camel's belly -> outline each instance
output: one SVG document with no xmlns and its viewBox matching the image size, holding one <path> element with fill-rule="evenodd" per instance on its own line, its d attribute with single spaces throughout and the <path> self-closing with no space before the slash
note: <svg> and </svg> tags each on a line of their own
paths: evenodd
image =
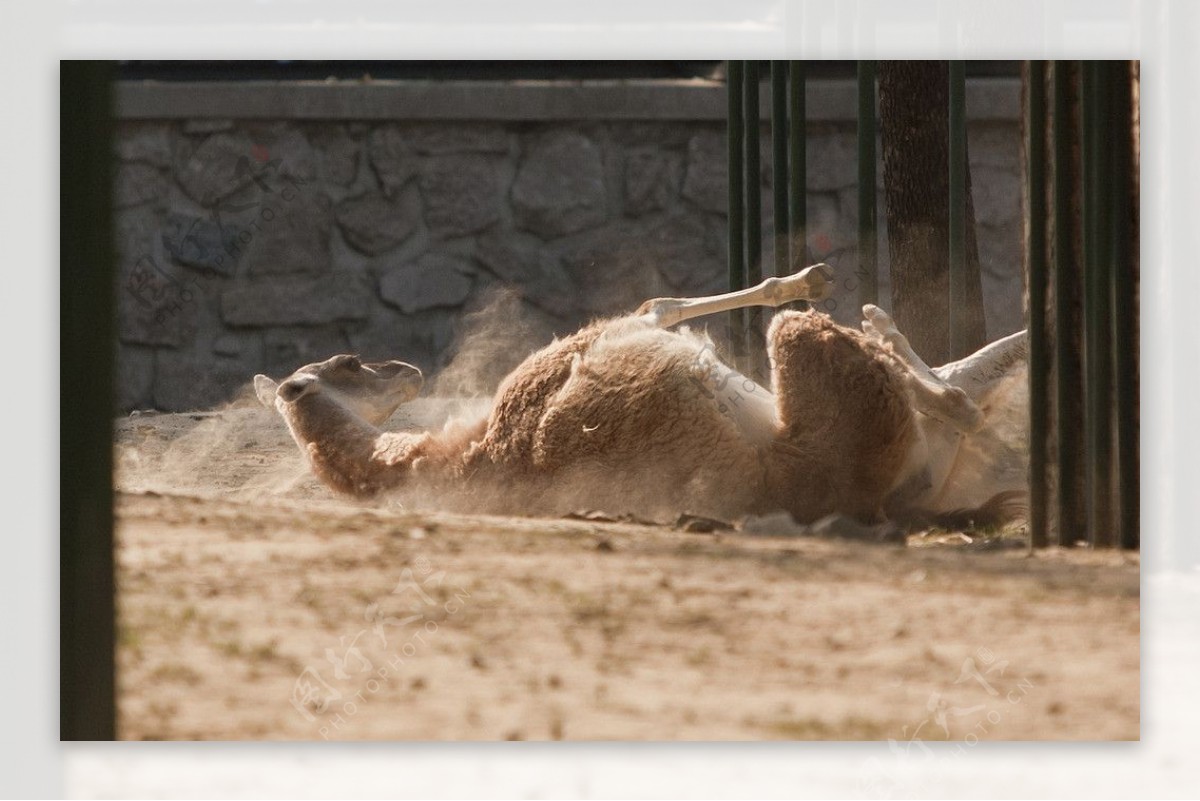
<svg viewBox="0 0 1200 801">
<path fill-rule="evenodd" d="M 778 427 L 777 408 L 773 394 L 754 381 L 713 357 L 698 359 L 698 366 L 694 373 L 706 394 L 718 406 L 718 410 L 734 422 L 752 444 L 764 444 L 772 439 Z"/>
</svg>

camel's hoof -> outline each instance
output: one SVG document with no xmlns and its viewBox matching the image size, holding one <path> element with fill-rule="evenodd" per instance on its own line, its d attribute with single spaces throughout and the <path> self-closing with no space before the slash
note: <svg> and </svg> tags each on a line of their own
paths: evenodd
<svg viewBox="0 0 1200 801">
<path fill-rule="evenodd" d="M 799 273 L 804 279 L 808 288 L 807 299 L 811 302 L 819 302 L 827 299 L 832 295 L 834 288 L 834 273 L 832 268 L 824 263 L 818 263 L 807 268 Z"/>
</svg>

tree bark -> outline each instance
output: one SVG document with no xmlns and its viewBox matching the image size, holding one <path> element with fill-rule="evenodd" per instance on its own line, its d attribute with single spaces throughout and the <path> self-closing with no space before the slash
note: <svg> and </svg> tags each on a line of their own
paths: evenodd
<svg viewBox="0 0 1200 801">
<path fill-rule="evenodd" d="M 893 317 L 916 351 L 930 364 L 943 364 L 951 358 L 949 335 L 949 121 L 949 69 L 945 61 L 881 61 L 878 68 L 879 101 Z M 966 347 L 973 351 L 987 344 L 974 210 L 968 169 L 966 223 Z"/>
</svg>

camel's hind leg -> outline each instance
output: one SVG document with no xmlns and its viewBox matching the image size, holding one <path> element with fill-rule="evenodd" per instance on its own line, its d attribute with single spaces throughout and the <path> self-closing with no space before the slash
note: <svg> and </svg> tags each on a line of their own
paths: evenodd
<svg viewBox="0 0 1200 801">
<path fill-rule="evenodd" d="M 654 325 L 665 328 L 696 317 L 757 305 L 775 307 L 797 300 L 820 301 L 829 297 L 833 288 L 833 272 L 826 264 L 816 264 L 792 276 L 769 278 L 754 287 L 724 294 L 697 298 L 659 298 L 646 301 L 636 312 Z"/>
</svg>

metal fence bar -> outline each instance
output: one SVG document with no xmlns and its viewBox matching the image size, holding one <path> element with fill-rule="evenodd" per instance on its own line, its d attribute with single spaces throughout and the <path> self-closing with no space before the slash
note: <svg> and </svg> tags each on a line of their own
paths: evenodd
<svg viewBox="0 0 1200 801">
<path fill-rule="evenodd" d="M 731 60 L 727 66 L 727 92 L 728 98 L 727 134 L 728 186 L 728 267 L 730 292 L 746 287 L 744 222 L 744 194 L 743 129 L 743 62 Z M 729 343 L 734 360 L 738 361 L 744 357 L 744 339 L 745 317 L 742 308 L 729 311 Z"/>
<path fill-rule="evenodd" d="M 1030 535 L 1032 547 L 1041 548 L 1048 545 L 1047 487 L 1047 438 L 1049 427 L 1048 355 L 1046 351 L 1046 303 L 1047 295 L 1045 170 L 1046 166 L 1045 63 L 1031 60 L 1028 64 L 1027 129 L 1026 133 L 1028 196 L 1028 232 L 1026 257 L 1028 268 L 1028 315 L 1030 446 Z"/>
<path fill-rule="evenodd" d="M 807 184 L 806 159 L 806 71 L 803 61 L 790 61 L 789 66 L 790 121 L 789 134 L 790 245 L 789 262 L 792 273 L 807 266 L 806 244 L 807 240 L 806 188 Z M 801 302 L 798 307 L 807 307 L 807 302 Z"/>
<path fill-rule="evenodd" d="M 1080 198 L 1082 223 L 1082 284 L 1081 289 L 1083 334 L 1081 341 L 1083 346 L 1082 361 L 1084 455 L 1083 474 L 1085 506 L 1085 523 L 1088 544 L 1095 545 L 1094 494 L 1096 476 L 1094 446 L 1094 429 L 1096 420 L 1092 406 L 1095 390 L 1092 384 L 1095 340 L 1095 300 L 1093 296 L 1097 274 L 1095 242 L 1096 234 L 1096 126 L 1098 122 L 1095 99 L 1096 85 L 1094 61 L 1084 60 L 1079 62 L 1081 179 L 1082 187 Z"/>
<path fill-rule="evenodd" d="M 60 133 L 60 256 L 64 276 L 60 294 L 60 656 L 60 740 L 112 740 L 116 735 L 115 599 L 113 539 L 112 469 L 113 354 L 115 306 L 114 251 L 112 240 L 112 64 L 63 60 L 60 71 L 61 122 Z"/>
<path fill-rule="evenodd" d="M 774 276 L 786 276 L 789 272 L 789 251 L 790 227 L 788 170 L 789 124 L 787 105 L 787 61 L 771 61 L 772 134 L 772 164 L 773 182 Z"/>
<path fill-rule="evenodd" d="M 1066 131 L 1070 112 L 1070 94 L 1069 61 L 1056 61 L 1053 66 L 1054 146 L 1054 206 L 1055 334 L 1058 473 L 1058 507 L 1057 524 L 1059 545 L 1069 546 L 1079 532 L 1072 504 L 1079 482 L 1076 448 L 1078 443 L 1077 422 L 1061 412 L 1070 407 L 1079 390 L 1078 355 L 1072 352 L 1073 338 L 1065 326 L 1072 317 L 1071 303 L 1074 289 L 1071 285 L 1069 264 L 1074 248 L 1073 238 L 1076 228 L 1071 211 L 1071 198 L 1073 190 L 1073 172 L 1071 168 L 1071 143 Z"/>
<path fill-rule="evenodd" d="M 745 193 L 746 286 L 754 286 L 762 281 L 761 167 L 760 146 L 761 127 L 759 106 L 760 74 L 759 62 L 753 59 L 745 62 L 743 98 Z M 752 306 L 747 311 L 747 326 L 745 331 L 747 375 L 755 376 L 759 371 L 765 350 L 765 342 L 762 327 L 762 307 Z"/>
<path fill-rule="evenodd" d="M 1136 332 L 1138 313 L 1134 245 L 1132 238 L 1133 189 L 1131 129 L 1125 118 L 1133 113 L 1131 64 L 1124 60 L 1113 65 L 1112 109 L 1114 121 L 1120 123 L 1113 126 L 1112 169 L 1114 185 L 1111 231 L 1110 267 L 1114 294 L 1114 367 L 1117 428 L 1117 456 L 1120 547 L 1137 549 L 1140 545 L 1140 478 L 1138 472 L 1138 398 Z"/>
<path fill-rule="evenodd" d="M 949 145 L 948 149 L 949 171 L 949 332 L 950 356 L 953 361 L 967 356 L 966 333 L 967 302 L 966 297 L 966 171 L 965 62 L 953 59 L 949 64 Z"/>
<path fill-rule="evenodd" d="M 878 294 L 876 218 L 876 61 L 858 61 L 858 240 L 859 272 L 861 279 L 860 304 L 878 303 Z"/>
<path fill-rule="evenodd" d="M 1109 108 L 1111 93 L 1111 73 L 1107 61 L 1093 61 L 1088 63 L 1091 72 L 1090 113 L 1092 166 L 1088 170 L 1092 189 L 1090 250 L 1086 276 L 1088 382 L 1086 392 L 1089 419 L 1089 540 L 1094 547 L 1113 547 L 1117 542 L 1113 516 L 1113 443 L 1112 366 L 1113 350 L 1112 301 L 1111 223 L 1114 188 L 1111 171 L 1112 132 L 1114 124 Z"/>
</svg>

